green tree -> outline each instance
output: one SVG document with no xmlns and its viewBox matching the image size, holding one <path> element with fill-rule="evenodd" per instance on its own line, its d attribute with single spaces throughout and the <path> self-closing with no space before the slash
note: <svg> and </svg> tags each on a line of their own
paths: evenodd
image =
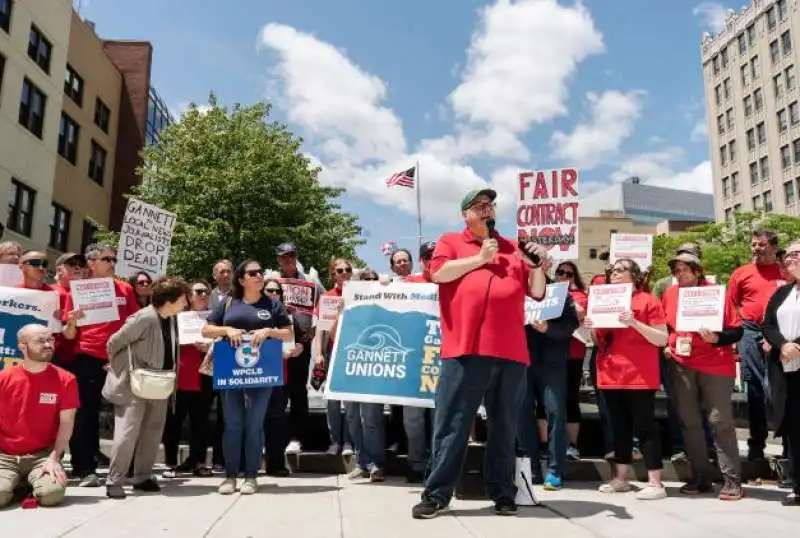
<svg viewBox="0 0 800 538">
<path fill-rule="evenodd" d="M 716 275 L 719 282 L 725 283 L 736 268 L 746 263 L 751 259 L 750 242 L 753 232 L 762 229 L 769 229 L 778 232 L 782 246 L 800 237 L 800 218 L 782 214 L 742 213 L 737 215 L 731 221 L 699 225 L 678 236 L 661 235 L 654 238 L 653 257 L 653 281 L 668 275 L 667 263 L 681 243 L 695 242 L 701 247 L 704 268 L 707 274 Z"/>
<path fill-rule="evenodd" d="M 142 183 L 133 190 L 133 196 L 177 214 L 177 225 L 173 236 L 169 265 L 170 273 L 189 277 L 207 277 L 214 261 L 220 258 L 239 260 L 249 257 L 259 260 L 267 267 L 276 267 L 274 251 L 278 244 L 289 240 L 297 244 L 304 267 L 315 266 L 325 278 L 327 265 L 332 256 L 356 260 L 355 247 L 362 243 L 356 216 L 342 211 L 336 200 L 344 190 L 320 185 L 317 180 L 319 169 L 300 153 L 301 143 L 283 124 L 268 121 L 271 106 L 265 103 L 248 106 L 235 105 L 231 110 L 218 105 L 212 93 L 209 100 L 210 110 L 201 112 L 194 103 L 178 122 L 160 131 L 160 144 L 148 146 L 143 152 L 144 165 L 138 171 Z M 101 229 L 96 237 L 116 244 L 117 235 Z"/>
</svg>

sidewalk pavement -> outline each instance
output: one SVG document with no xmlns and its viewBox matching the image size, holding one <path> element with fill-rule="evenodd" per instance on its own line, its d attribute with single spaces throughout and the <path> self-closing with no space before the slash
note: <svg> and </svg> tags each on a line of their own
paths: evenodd
<svg viewBox="0 0 800 538">
<path fill-rule="evenodd" d="M 494 516 L 487 501 L 453 501 L 450 512 L 430 521 L 412 520 L 409 510 L 419 498 L 420 488 L 392 479 L 383 484 L 355 483 L 342 476 L 300 475 L 281 479 L 260 476 L 261 490 L 254 496 L 220 496 L 215 492 L 220 478 L 190 478 L 167 481 L 161 494 L 132 494 L 124 501 L 107 500 L 104 488 L 70 488 L 64 507 L 23 510 L 17 505 L 0 511 L 0 536 L 34 538 L 199 537 L 252 538 L 286 536 L 301 538 L 396 538 L 527 537 L 545 534 L 562 538 L 602 537 L 607 538 L 707 538 L 714 535 L 748 538 L 758 535 L 792 535 L 800 520 L 800 507 L 783 507 L 780 502 L 787 492 L 767 487 L 747 487 L 747 498 L 739 502 L 725 503 L 713 497 L 679 498 L 676 484 L 668 484 L 670 497 L 664 501 L 639 502 L 631 494 L 611 496 L 596 493 L 597 484 L 577 484 L 558 492 L 535 491 L 545 507 L 522 508 L 516 517 Z"/>
</svg>

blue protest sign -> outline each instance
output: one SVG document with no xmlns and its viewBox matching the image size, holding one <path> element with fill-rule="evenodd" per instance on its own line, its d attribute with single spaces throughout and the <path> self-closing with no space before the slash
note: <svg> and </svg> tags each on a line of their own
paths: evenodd
<svg viewBox="0 0 800 538">
<path fill-rule="evenodd" d="M 545 321 L 555 319 L 561 316 L 564 308 L 568 291 L 568 283 L 549 284 L 546 288 L 545 297 L 540 301 L 535 301 L 529 297 L 526 297 L 525 308 L 525 325 L 530 324 L 534 321 Z"/>
<path fill-rule="evenodd" d="M 246 336 L 242 344 L 237 348 L 232 347 L 227 338 L 214 343 L 213 360 L 213 388 L 217 390 L 223 390 L 279 386 L 283 384 L 282 344 L 281 340 L 268 339 L 258 348 L 251 345 L 249 338 Z"/>
<path fill-rule="evenodd" d="M 37 324 L 48 326 L 55 331 L 61 331 L 60 324 L 53 316 L 58 307 L 58 295 L 54 292 L 46 292 L 27 289 L 0 287 L 0 370 L 14 365 L 22 361 L 22 354 L 17 345 L 17 333 L 24 326 L 30 324 Z"/>
<path fill-rule="evenodd" d="M 432 407 L 440 370 L 440 331 L 438 309 L 438 285 L 394 282 L 386 286 L 376 282 L 349 282 L 344 290 L 345 308 L 342 315 L 331 361 L 324 395 L 326 399 Z"/>
</svg>

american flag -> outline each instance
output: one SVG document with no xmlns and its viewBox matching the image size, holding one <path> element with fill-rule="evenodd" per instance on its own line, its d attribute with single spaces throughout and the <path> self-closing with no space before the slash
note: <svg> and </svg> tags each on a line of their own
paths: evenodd
<svg viewBox="0 0 800 538">
<path fill-rule="evenodd" d="M 415 167 L 412 167 L 404 171 L 394 174 L 385 180 L 387 187 L 398 186 L 410 188 L 415 188 Z"/>
</svg>

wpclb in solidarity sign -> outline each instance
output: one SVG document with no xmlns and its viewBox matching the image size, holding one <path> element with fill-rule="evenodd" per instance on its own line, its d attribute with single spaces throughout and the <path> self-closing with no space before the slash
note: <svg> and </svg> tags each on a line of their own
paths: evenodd
<svg viewBox="0 0 800 538">
<path fill-rule="evenodd" d="M 282 342 L 274 339 L 268 339 L 259 347 L 252 346 L 248 338 L 244 338 L 242 345 L 233 348 L 227 339 L 221 340 L 214 345 L 213 386 L 215 390 L 223 390 L 279 386 L 283 384 Z"/>
<path fill-rule="evenodd" d="M 434 407 L 434 397 L 440 371 L 440 336 L 438 300 L 438 288 L 435 284 L 395 283 L 383 285 L 377 282 L 349 282 L 344 289 L 345 306 L 339 328 L 330 365 L 325 394 L 326 399 L 430 407 Z"/>
<path fill-rule="evenodd" d="M 176 215 L 170 212 L 130 197 L 126 210 L 120 235 L 117 255 L 118 261 L 116 268 L 117 275 L 123 277 L 131 277 L 140 271 L 145 271 L 152 277 L 165 276 L 167 267 L 173 231 L 176 223 Z"/>
<path fill-rule="evenodd" d="M 24 326 L 30 324 L 39 324 L 53 328 L 57 323 L 53 316 L 58 307 L 58 297 L 56 293 L 14 288 L 0 287 L 0 369 L 14 365 L 22 360 L 22 355 L 17 346 L 17 333 Z"/>
<path fill-rule="evenodd" d="M 519 186 L 517 216 L 518 236 L 529 238 L 546 247 L 553 258 L 564 260 L 576 260 L 579 256 L 578 248 L 579 228 L 579 186 L 577 169 L 569 169 L 528 172 L 519 173 Z"/>
</svg>

